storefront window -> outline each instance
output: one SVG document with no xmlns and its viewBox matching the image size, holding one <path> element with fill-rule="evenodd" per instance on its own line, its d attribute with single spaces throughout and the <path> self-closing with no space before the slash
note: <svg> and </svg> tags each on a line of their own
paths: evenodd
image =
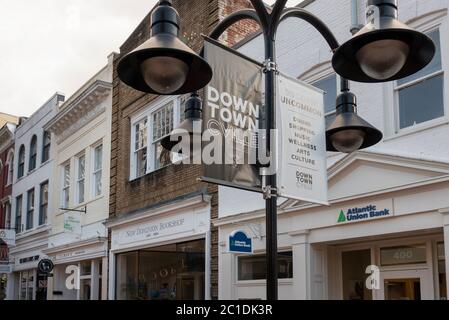
<svg viewBox="0 0 449 320">
<path fill-rule="evenodd" d="M 20 277 L 20 300 L 33 300 L 33 298 L 35 283 L 34 270 L 29 270 L 31 271 L 27 271 L 21 272 Z"/>
<path fill-rule="evenodd" d="M 366 274 L 367 267 L 371 265 L 371 250 L 367 250 L 343 252 L 342 255 L 343 290 L 343 300 L 372 300 L 372 291 L 366 287 L 366 280 L 369 275 Z"/>
<path fill-rule="evenodd" d="M 117 267 L 116 290 L 118 300 L 203 300 L 205 297 L 205 241 L 202 240 L 172 245 L 117 255 Z"/>
<path fill-rule="evenodd" d="M 264 280 L 266 279 L 266 255 L 254 255 L 256 256 L 242 257 L 238 258 L 238 277 L 239 281 Z M 278 275 L 279 279 L 293 279 L 293 257 L 292 252 L 282 252 L 278 254 Z"/>
<path fill-rule="evenodd" d="M 445 250 L 445 248 L 444 243 L 438 243 L 437 245 L 438 265 L 439 283 L 440 299 L 443 300 L 447 300 L 447 292 L 446 271 Z"/>
<path fill-rule="evenodd" d="M 398 247 L 384 248 L 381 249 L 381 266 L 390 266 L 412 264 L 421 264 L 427 262 L 426 252 L 427 252 L 425 243 L 421 245 L 415 245 Z"/>
</svg>

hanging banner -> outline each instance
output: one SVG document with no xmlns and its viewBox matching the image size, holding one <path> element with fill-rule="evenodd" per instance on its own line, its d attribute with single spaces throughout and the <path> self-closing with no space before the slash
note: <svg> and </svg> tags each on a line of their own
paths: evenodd
<svg viewBox="0 0 449 320">
<path fill-rule="evenodd" d="M 228 48 L 209 38 L 205 38 L 204 56 L 213 69 L 214 77 L 205 89 L 205 97 L 203 101 L 203 153 L 202 157 L 203 169 L 202 180 L 206 182 L 258 192 L 262 192 L 259 171 L 256 167 L 257 159 L 257 141 L 255 133 L 259 128 L 259 120 L 263 112 L 262 107 L 263 72 L 260 64 L 242 55 L 236 51 Z"/>
<path fill-rule="evenodd" d="M 68 212 L 64 213 L 64 232 L 65 232 L 77 235 L 81 235 L 82 231 L 81 230 L 81 213 L 77 212 Z"/>
<path fill-rule="evenodd" d="M 277 128 L 279 128 L 278 159 L 279 166 L 278 185 L 279 196 L 314 203 L 328 205 L 328 198 L 327 159 L 325 129 L 324 94 L 321 90 L 290 77 L 280 74 L 278 78 Z"/>
<path fill-rule="evenodd" d="M 16 244 L 16 234 L 15 230 L 7 229 L 0 229 L 0 243 L 2 242 L 9 246 L 15 246 Z"/>
</svg>

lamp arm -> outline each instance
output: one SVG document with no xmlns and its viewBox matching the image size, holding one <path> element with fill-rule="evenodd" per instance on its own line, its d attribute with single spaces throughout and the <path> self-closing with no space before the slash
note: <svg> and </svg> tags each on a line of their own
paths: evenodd
<svg viewBox="0 0 449 320">
<path fill-rule="evenodd" d="M 251 3 L 257 13 L 260 22 L 258 23 L 261 25 L 262 29 L 266 35 L 269 31 L 270 25 L 270 20 L 271 22 L 270 16 L 264 3 L 262 0 L 250 0 Z M 283 1 L 281 2 L 285 1 L 287 0 L 281 0 Z M 283 9 L 284 5 L 282 8 Z"/>
<path fill-rule="evenodd" d="M 325 25 L 323 21 L 311 13 L 303 9 L 299 8 L 290 8 L 285 10 L 280 18 L 280 22 L 281 22 L 288 18 L 298 18 L 307 22 L 313 26 L 323 37 L 326 41 L 331 49 L 334 51 L 339 48 L 340 44 L 329 28 Z M 349 82 L 346 78 L 341 78 L 341 91 L 349 91 Z"/>
<path fill-rule="evenodd" d="M 257 22 L 262 28 L 263 26 L 261 19 L 256 11 L 252 9 L 243 9 L 245 10 L 240 10 L 230 15 L 217 24 L 209 35 L 210 38 L 216 40 L 229 28 L 234 24 L 239 22 L 239 21 L 248 19 Z"/>
</svg>

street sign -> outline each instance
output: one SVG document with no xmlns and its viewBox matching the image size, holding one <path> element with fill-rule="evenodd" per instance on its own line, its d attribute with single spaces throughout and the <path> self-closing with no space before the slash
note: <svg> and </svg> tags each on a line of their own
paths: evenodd
<svg viewBox="0 0 449 320">
<path fill-rule="evenodd" d="M 323 91 L 315 88 L 296 79 L 280 74 L 278 78 L 277 124 L 279 141 L 277 158 L 279 166 L 278 185 L 278 192 L 280 197 L 328 205 L 327 154 L 326 149 L 324 100 Z"/>
<path fill-rule="evenodd" d="M 0 229 L 0 240 L 2 240 L 6 245 L 11 246 L 15 246 L 16 244 L 16 234 L 15 230 L 7 229 Z"/>
<path fill-rule="evenodd" d="M 229 252 L 232 253 L 245 254 L 249 254 L 253 253 L 253 249 L 252 240 L 244 231 L 235 231 L 229 235 Z"/>
<path fill-rule="evenodd" d="M 54 265 L 52 261 L 48 259 L 44 259 L 38 262 L 38 271 L 42 273 L 43 274 L 48 274 L 52 272 L 54 268 Z"/>
<path fill-rule="evenodd" d="M 210 183 L 257 192 L 262 192 L 259 170 L 256 166 L 257 162 L 257 142 L 256 133 L 259 128 L 259 120 L 262 116 L 263 96 L 263 75 L 261 63 L 256 62 L 236 51 L 226 47 L 216 41 L 206 37 L 204 47 L 205 58 L 213 69 L 213 78 L 205 90 L 205 96 L 203 110 L 203 131 L 210 136 L 211 143 L 203 142 L 203 171 L 202 180 Z M 208 150 L 218 141 L 222 142 L 218 150 Z M 212 163 L 206 163 L 204 155 L 211 155 Z"/>
</svg>

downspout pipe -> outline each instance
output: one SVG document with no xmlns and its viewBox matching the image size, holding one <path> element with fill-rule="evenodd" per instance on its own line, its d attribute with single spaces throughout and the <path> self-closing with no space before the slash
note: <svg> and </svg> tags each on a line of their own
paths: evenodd
<svg viewBox="0 0 449 320">
<path fill-rule="evenodd" d="M 354 35 L 364 26 L 359 23 L 359 6 L 358 4 L 359 0 L 351 0 L 351 25 L 350 32 Z"/>
</svg>

